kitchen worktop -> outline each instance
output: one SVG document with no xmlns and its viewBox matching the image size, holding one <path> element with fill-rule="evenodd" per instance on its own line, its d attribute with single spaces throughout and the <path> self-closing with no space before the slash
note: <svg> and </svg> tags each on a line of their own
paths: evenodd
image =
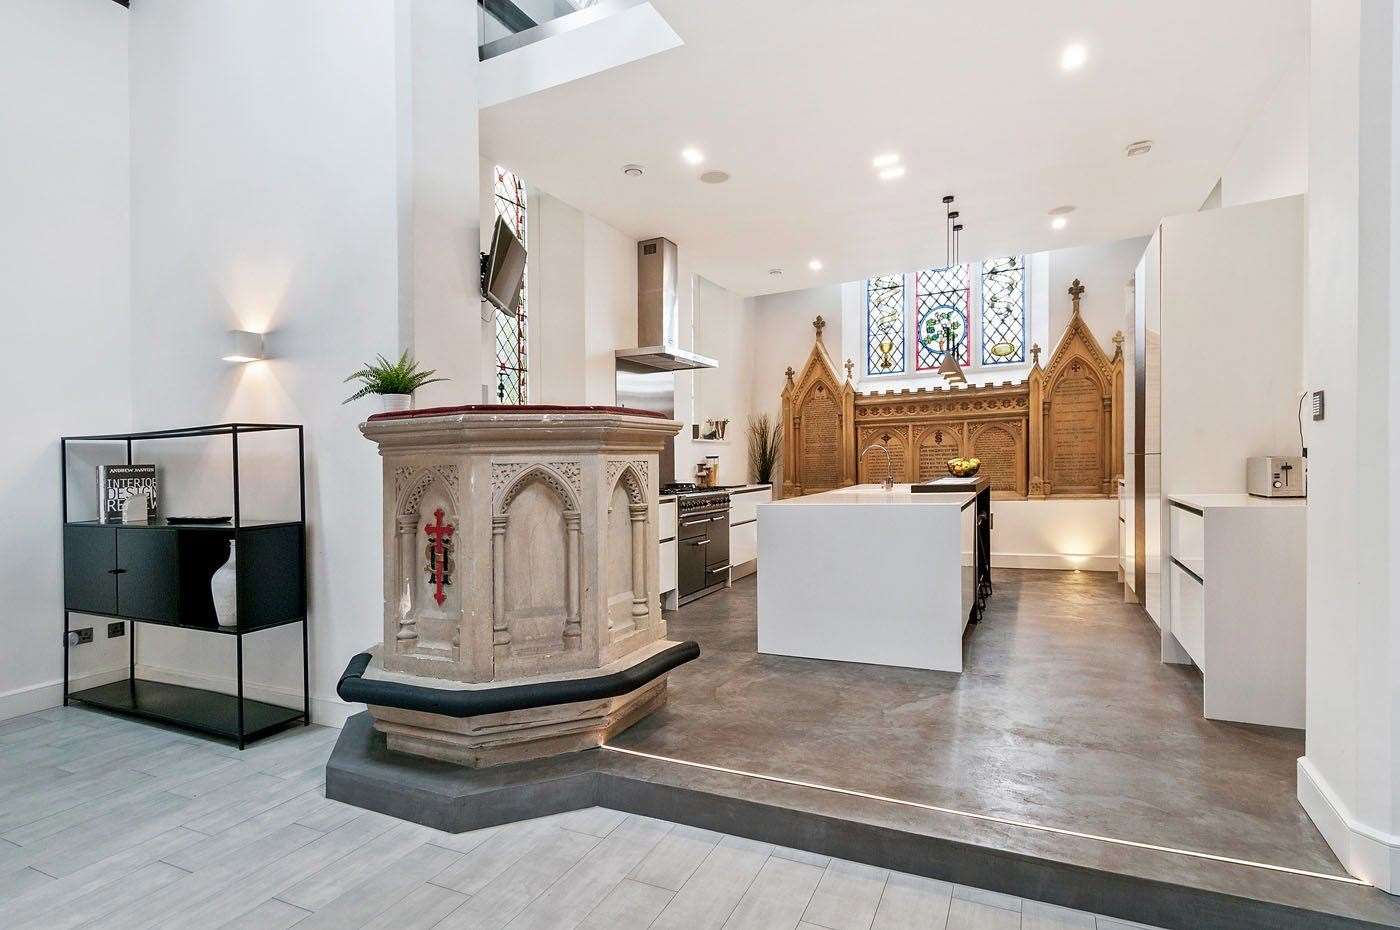
<svg viewBox="0 0 1400 930">
<path fill-rule="evenodd" d="M 1219 507 L 1260 507 L 1271 508 L 1306 507 L 1307 498 L 1263 498 L 1239 492 L 1227 493 L 1194 493 L 1169 495 L 1169 500 L 1197 510 L 1202 510 Z"/>
<path fill-rule="evenodd" d="M 874 505 L 951 506 L 960 508 L 974 499 L 975 494 L 971 492 L 954 492 L 931 494 L 912 494 L 910 484 L 895 484 L 888 492 L 879 484 L 862 484 L 804 496 L 784 499 L 765 506 Z"/>
</svg>

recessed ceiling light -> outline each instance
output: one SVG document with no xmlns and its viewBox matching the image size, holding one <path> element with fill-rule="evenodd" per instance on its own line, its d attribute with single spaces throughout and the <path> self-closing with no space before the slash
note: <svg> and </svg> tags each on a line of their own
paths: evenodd
<svg viewBox="0 0 1400 930">
<path fill-rule="evenodd" d="M 1053 217 L 1050 226 L 1055 230 L 1061 230 L 1066 228 L 1068 221 L 1066 217 L 1062 215 Z"/>
<path fill-rule="evenodd" d="M 692 165 L 698 165 L 704 161 L 704 154 L 699 150 L 693 147 L 689 147 L 684 149 L 681 153 L 682 158 L 688 163 Z"/>
<path fill-rule="evenodd" d="M 900 178 L 905 175 L 905 168 L 901 165 L 897 165 L 883 170 L 878 173 L 881 180 L 891 180 Z"/>
<path fill-rule="evenodd" d="M 709 184 L 720 184 L 729 180 L 731 176 L 726 172 L 718 170 L 711 170 L 700 175 L 699 178 L 702 182 Z"/>
<path fill-rule="evenodd" d="M 818 259 L 813 258 L 809 263 L 809 269 L 813 271 L 821 271 L 823 267 L 823 263 Z"/>
<path fill-rule="evenodd" d="M 641 177 L 644 173 L 644 167 L 638 164 L 627 164 L 622 167 L 622 172 L 625 176 L 633 178 Z"/>
<path fill-rule="evenodd" d="M 1151 151 L 1153 144 L 1152 140 L 1144 139 L 1130 143 L 1126 148 L 1126 153 L 1127 157 L 1133 157 L 1145 154 Z"/>
<path fill-rule="evenodd" d="M 783 270 L 780 268 L 773 268 L 768 271 L 768 275 L 776 277 L 783 275 Z"/>
<path fill-rule="evenodd" d="M 1068 214 L 1074 212 L 1076 208 L 1074 205 L 1061 205 L 1063 206 L 1058 206 L 1048 211 L 1050 216 L 1059 216 Z"/>
<path fill-rule="evenodd" d="M 1062 70 L 1069 71 L 1078 70 L 1087 62 L 1087 49 L 1083 44 L 1073 43 L 1064 48 L 1060 57 L 1060 65 Z"/>
<path fill-rule="evenodd" d="M 897 164 L 900 160 L 900 156 L 897 153 L 891 152 L 878 155 L 872 161 L 873 168 L 880 169 L 888 168 Z"/>
</svg>

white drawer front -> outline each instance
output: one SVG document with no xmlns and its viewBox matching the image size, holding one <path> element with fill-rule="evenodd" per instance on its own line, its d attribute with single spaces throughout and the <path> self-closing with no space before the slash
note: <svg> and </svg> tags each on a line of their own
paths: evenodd
<svg viewBox="0 0 1400 930">
<path fill-rule="evenodd" d="M 731 494 L 731 504 L 730 521 L 731 525 L 753 521 L 757 516 L 757 504 L 771 502 L 772 498 L 771 488 L 741 493 Z"/>
<path fill-rule="evenodd" d="M 659 585 L 662 593 L 675 589 L 677 585 L 677 543 L 674 539 L 668 542 L 661 543 L 659 549 Z"/>
<path fill-rule="evenodd" d="M 1203 584 L 1178 565 L 1170 562 L 1171 586 L 1170 602 L 1171 616 L 1171 629 L 1176 638 L 1198 667 L 1204 672 L 1206 668 L 1204 634 L 1204 591 Z"/>
<path fill-rule="evenodd" d="M 739 526 L 731 526 L 730 533 L 730 564 L 736 566 L 757 558 L 757 522 L 750 522 Z"/>
<path fill-rule="evenodd" d="M 659 515 L 658 522 L 659 536 L 660 540 L 674 539 L 677 534 L 677 504 L 675 500 L 660 502 L 658 510 Z"/>
<path fill-rule="evenodd" d="M 1204 563 L 1204 516 L 1174 504 L 1169 507 L 1170 513 L 1170 528 L 1169 555 L 1187 566 L 1199 576 L 1208 579 Z"/>
</svg>

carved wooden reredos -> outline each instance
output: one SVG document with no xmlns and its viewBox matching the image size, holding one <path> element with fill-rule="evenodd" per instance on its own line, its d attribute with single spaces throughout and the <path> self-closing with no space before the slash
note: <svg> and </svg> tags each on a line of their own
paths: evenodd
<svg viewBox="0 0 1400 930">
<path fill-rule="evenodd" d="M 1106 356 L 1079 313 L 1083 287 L 1077 279 L 1070 288 L 1072 316 L 1045 368 L 1041 367 L 1039 346 L 1032 346 L 1033 366 L 1025 382 L 859 394 L 852 389 L 852 363 L 847 361 L 844 381 L 839 378 L 822 340 L 825 320 L 815 320 L 816 342 L 800 374 L 789 368 L 782 396 L 784 496 L 798 496 L 858 483 L 878 483 L 886 477 L 886 448 L 898 483 L 946 476 L 950 458 L 978 457 L 998 499 L 1114 496 L 1123 458 L 1122 334 L 1115 335 L 1113 357 Z"/>
</svg>

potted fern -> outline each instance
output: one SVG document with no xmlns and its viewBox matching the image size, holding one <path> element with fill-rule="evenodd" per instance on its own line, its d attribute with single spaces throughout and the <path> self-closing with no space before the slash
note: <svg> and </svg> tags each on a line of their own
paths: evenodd
<svg viewBox="0 0 1400 930">
<path fill-rule="evenodd" d="M 397 362 L 391 362 L 381 354 L 345 379 L 345 383 L 356 382 L 360 388 L 342 403 L 347 404 L 372 394 L 378 398 L 382 412 L 411 410 L 414 392 L 425 385 L 450 380 L 435 376 L 435 370 L 423 370 L 406 349 Z"/>
</svg>

